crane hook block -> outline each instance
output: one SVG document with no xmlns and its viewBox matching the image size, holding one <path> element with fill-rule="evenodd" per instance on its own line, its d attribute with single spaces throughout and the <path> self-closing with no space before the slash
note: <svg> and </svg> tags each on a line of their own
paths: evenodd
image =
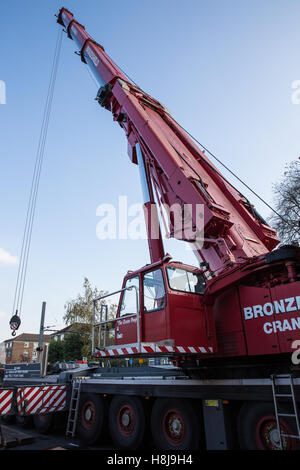
<svg viewBox="0 0 300 470">
<path fill-rule="evenodd" d="M 21 322 L 20 318 L 16 313 L 15 316 L 14 314 L 10 320 L 9 325 L 10 323 L 10 328 L 13 330 L 12 335 L 13 336 L 17 335 L 16 334 L 16 330 L 20 327 Z"/>
</svg>

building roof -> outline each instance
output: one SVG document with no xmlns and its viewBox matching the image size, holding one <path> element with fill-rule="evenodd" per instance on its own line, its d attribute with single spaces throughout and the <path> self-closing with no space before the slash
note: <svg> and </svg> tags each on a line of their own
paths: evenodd
<svg viewBox="0 0 300 470">
<path fill-rule="evenodd" d="M 60 330 L 56 331 L 50 335 L 51 337 L 52 338 L 58 335 L 60 335 L 70 331 L 78 329 L 79 330 L 83 328 L 88 328 L 88 325 L 85 323 L 76 322 L 72 324 L 71 324 Z"/>
<path fill-rule="evenodd" d="M 44 334 L 43 337 L 43 342 L 49 343 L 56 335 L 60 335 L 74 329 L 76 330 L 76 327 L 87 327 L 87 325 L 83 323 L 79 323 L 77 322 L 67 326 L 64 328 L 51 334 Z M 25 333 L 23 333 L 11 339 L 4 340 L 4 343 L 11 342 L 38 342 L 39 340 L 39 334 Z"/>
<path fill-rule="evenodd" d="M 39 338 L 39 334 L 25 333 L 23 333 L 15 337 L 4 341 L 5 342 L 13 342 L 17 341 L 28 342 L 38 342 Z M 46 342 L 50 342 L 51 338 L 51 335 L 43 335 L 43 341 Z"/>
<path fill-rule="evenodd" d="M 59 335 L 60 334 L 65 333 L 65 332 L 70 330 L 70 328 L 71 330 L 73 325 L 69 325 L 64 328 L 60 330 L 58 330 L 51 334 L 51 336 Z"/>
</svg>

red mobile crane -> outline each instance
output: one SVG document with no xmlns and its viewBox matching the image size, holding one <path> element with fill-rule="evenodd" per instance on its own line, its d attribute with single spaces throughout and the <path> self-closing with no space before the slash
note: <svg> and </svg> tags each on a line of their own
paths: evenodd
<svg viewBox="0 0 300 470">
<path fill-rule="evenodd" d="M 100 85 L 96 101 L 113 114 L 113 118 L 126 133 L 130 160 L 139 166 L 144 198 L 144 205 L 151 263 L 136 271 L 126 273 L 121 290 L 94 300 L 93 353 L 98 359 L 167 356 L 174 364 L 170 367 L 105 367 L 98 362 L 79 369 L 39 377 L 17 365 L 7 366 L 0 398 L 0 414 L 33 415 L 37 429 L 46 433 L 57 413 L 69 409 L 67 436 L 76 433 L 89 445 L 107 434 L 107 427 L 117 449 L 139 449 L 150 427 L 155 448 L 167 450 L 222 449 L 294 449 L 299 447 L 300 431 L 297 407 L 300 400 L 300 373 L 296 361 L 292 362 L 293 342 L 300 337 L 300 251 L 298 247 L 288 246 L 274 250 L 279 243 L 275 231 L 266 224 L 246 198 L 225 179 L 162 105 L 130 81 L 105 52 L 102 46 L 93 40 L 67 9 L 61 8 L 57 20 L 79 47 L 82 61 L 89 66 Z M 158 219 L 157 206 L 177 208 L 168 218 L 170 235 L 192 244 L 199 259 L 199 268 L 173 261 L 165 254 Z M 108 318 L 107 306 L 99 301 L 119 292 L 121 294 L 115 319 Z M 116 341 L 112 345 L 107 344 L 107 328 L 112 323 Z"/>
<path fill-rule="evenodd" d="M 139 166 L 143 190 L 145 213 L 151 264 L 125 277 L 115 325 L 115 347 L 99 345 L 94 350 L 98 356 L 165 353 L 173 355 L 179 365 L 197 358 L 250 358 L 291 353 L 291 343 L 299 337 L 300 321 L 299 313 L 300 301 L 299 267 L 300 251 L 296 246 L 271 252 L 279 242 L 275 232 L 259 215 L 249 201 L 226 180 L 171 116 L 165 107 L 130 81 L 105 52 L 103 47 L 94 41 L 68 10 L 61 8 L 57 22 L 64 26 L 68 35 L 79 46 L 81 59 L 89 66 L 100 85 L 96 101 L 113 114 L 113 118 L 125 132 L 128 142 L 128 153 L 131 161 Z M 176 207 L 177 213 L 169 216 L 170 235 L 193 244 L 201 265 L 197 269 L 174 262 L 165 256 L 156 207 L 156 200 L 161 206 Z M 133 312 L 132 300 L 137 293 L 137 309 Z M 103 319 L 94 325 L 103 327 L 108 320 Z M 127 289 L 132 285 L 136 286 L 137 291 Z M 203 225 L 199 231 L 199 219 Z"/>
</svg>

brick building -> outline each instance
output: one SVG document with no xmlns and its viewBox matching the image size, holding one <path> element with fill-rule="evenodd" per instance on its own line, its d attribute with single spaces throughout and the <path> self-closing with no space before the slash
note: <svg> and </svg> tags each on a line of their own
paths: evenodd
<svg viewBox="0 0 300 470">
<path fill-rule="evenodd" d="M 60 330 L 56 331 L 50 335 L 52 340 L 64 340 L 68 334 L 79 332 L 81 334 L 88 334 L 90 330 L 88 325 L 84 323 L 80 323 L 76 322 L 72 324 L 71 324 Z"/>
<path fill-rule="evenodd" d="M 3 341 L 1 344 L 0 342 L 0 367 L 3 364 L 5 364 L 6 357 L 5 350 L 5 345 Z"/>
<path fill-rule="evenodd" d="M 36 362 L 38 359 L 38 354 L 36 350 L 38 345 L 39 335 L 35 334 L 24 333 L 11 339 L 4 341 L 5 349 L 6 364 L 14 363 L 29 362 Z M 43 335 L 43 344 L 48 344 L 51 339 L 51 335 Z"/>
</svg>

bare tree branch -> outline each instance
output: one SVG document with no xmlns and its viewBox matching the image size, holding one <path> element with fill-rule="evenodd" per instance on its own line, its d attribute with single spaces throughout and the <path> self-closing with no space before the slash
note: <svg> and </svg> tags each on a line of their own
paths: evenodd
<svg viewBox="0 0 300 470">
<path fill-rule="evenodd" d="M 275 214 L 270 217 L 269 222 L 275 229 L 282 243 L 287 244 L 295 244 L 299 245 L 300 239 L 300 164 L 298 159 L 288 164 L 281 180 L 273 185 L 274 199 L 274 203 L 275 209 L 279 215 Z"/>
</svg>

